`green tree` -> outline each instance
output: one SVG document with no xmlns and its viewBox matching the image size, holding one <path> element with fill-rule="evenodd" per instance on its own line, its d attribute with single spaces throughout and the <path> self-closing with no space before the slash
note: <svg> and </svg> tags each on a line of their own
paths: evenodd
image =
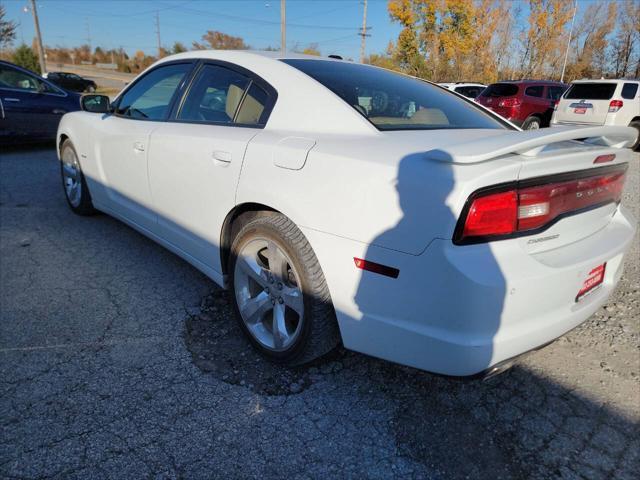
<svg viewBox="0 0 640 480">
<path fill-rule="evenodd" d="M 16 36 L 16 23 L 9 20 L 5 20 L 5 7 L 2 5 L 0 5 L 0 49 L 5 47 L 11 45 Z"/>
<path fill-rule="evenodd" d="M 187 51 L 187 47 L 182 43 L 177 41 L 178 42 L 175 42 L 172 48 L 172 52 L 173 54 L 182 53 Z"/>
<path fill-rule="evenodd" d="M 12 58 L 13 63 L 22 67 L 30 70 L 35 72 L 39 74 L 41 73 L 38 57 L 34 51 L 30 47 L 25 44 L 21 44 L 15 51 Z"/>
</svg>

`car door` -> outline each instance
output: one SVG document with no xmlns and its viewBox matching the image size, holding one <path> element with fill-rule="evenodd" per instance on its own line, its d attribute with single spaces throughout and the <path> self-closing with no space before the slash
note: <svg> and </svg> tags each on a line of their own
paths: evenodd
<svg viewBox="0 0 640 480">
<path fill-rule="evenodd" d="M 4 64 L 0 64 L 0 96 L 5 124 L 7 128 L 3 133 L 10 137 L 41 138 L 54 138 L 59 121 L 62 115 L 67 112 L 66 101 L 67 93 L 61 90 L 32 73 Z"/>
<path fill-rule="evenodd" d="M 97 191 L 96 202 L 112 212 L 147 230 L 154 232 L 157 226 L 157 217 L 153 209 L 149 187 L 147 158 L 149 137 L 153 131 L 161 126 L 168 116 L 172 102 L 185 82 L 193 62 L 173 62 L 160 65 L 136 80 L 117 100 L 113 115 L 103 115 L 100 120 L 94 124 L 94 150 L 99 177 L 92 187 Z"/>
<path fill-rule="evenodd" d="M 160 235 L 169 242 L 208 267 L 220 272 L 219 237 L 224 218 L 235 204 L 235 193 L 247 144 L 264 124 L 275 99 L 275 90 L 247 72 L 212 63 L 203 63 L 195 75 L 180 108 L 175 111 L 172 120 L 159 126 L 151 135 L 149 157 L 149 179 Z"/>
</svg>

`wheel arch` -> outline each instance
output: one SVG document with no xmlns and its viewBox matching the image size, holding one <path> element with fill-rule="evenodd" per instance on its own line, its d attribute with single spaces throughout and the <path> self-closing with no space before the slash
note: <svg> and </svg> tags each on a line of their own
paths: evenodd
<svg viewBox="0 0 640 480">
<path fill-rule="evenodd" d="M 228 262 L 230 257 L 231 247 L 235 233 L 238 229 L 238 221 L 242 216 L 244 220 L 263 213 L 283 213 L 267 205 L 254 202 L 245 202 L 234 207 L 226 216 L 221 229 L 220 236 L 220 263 L 223 275 L 229 274 L 228 267 Z"/>
</svg>

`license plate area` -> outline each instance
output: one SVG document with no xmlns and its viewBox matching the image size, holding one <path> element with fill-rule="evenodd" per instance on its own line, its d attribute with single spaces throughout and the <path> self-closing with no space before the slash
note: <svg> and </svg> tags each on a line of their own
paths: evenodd
<svg viewBox="0 0 640 480">
<path fill-rule="evenodd" d="M 575 299 L 576 302 L 578 302 L 586 296 L 592 293 L 597 289 L 602 286 L 604 279 L 606 267 L 606 262 L 591 270 L 589 273 Z"/>
<path fill-rule="evenodd" d="M 587 109 L 585 108 L 587 107 L 583 107 L 579 108 L 575 108 L 574 111 L 575 114 L 585 114 Z"/>
</svg>

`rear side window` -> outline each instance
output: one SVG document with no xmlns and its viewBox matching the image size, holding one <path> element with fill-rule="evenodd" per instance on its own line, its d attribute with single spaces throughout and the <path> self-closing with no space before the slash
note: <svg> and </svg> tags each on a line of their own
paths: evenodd
<svg viewBox="0 0 640 480">
<path fill-rule="evenodd" d="M 264 112 L 268 97 L 267 93 L 260 87 L 255 84 L 252 84 L 247 93 L 238 111 L 235 121 L 239 124 L 252 125 L 262 123 L 261 119 Z"/>
<path fill-rule="evenodd" d="M 175 64 L 158 67 L 144 76 L 125 92 L 118 104 L 116 114 L 136 119 L 155 120 L 161 120 L 165 118 L 173 97 L 186 73 L 190 70 L 192 64 Z"/>
<path fill-rule="evenodd" d="M 575 83 L 570 86 L 564 98 L 569 99 L 596 100 L 610 100 L 614 93 L 616 88 L 616 83 L 602 83 L 590 82 L 588 83 Z"/>
<path fill-rule="evenodd" d="M 427 82 L 380 68 L 347 62 L 299 59 L 287 59 L 282 61 L 305 73 L 332 91 L 380 130 L 413 130 L 483 128 L 491 129 L 506 128 L 502 123 L 487 114 L 472 103 Z"/>
<path fill-rule="evenodd" d="M 638 84 L 636 83 L 625 83 L 623 86 L 622 90 L 621 95 L 623 99 L 631 99 L 635 98 L 636 95 L 638 90 Z"/>
<path fill-rule="evenodd" d="M 525 89 L 525 94 L 529 96 L 536 97 L 542 97 L 544 88 L 543 86 L 530 86 Z"/>
<path fill-rule="evenodd" d="M 518 86 L 514 84 L 508 83 L 496 83 L 488 86 L 481 94 L 481 96 L 486 97 L 507 97 L 516 95 L 518 92 Z"/>
<path fill-rule="evenodd" d="M 178 117 L 181 120 L 218 123 L 232 123 L 245 91 L 250 82 L 248 78 L 232 70 L 220 66 L 206 65 L 201 69 L 188 93 Z"/>
</svg>

